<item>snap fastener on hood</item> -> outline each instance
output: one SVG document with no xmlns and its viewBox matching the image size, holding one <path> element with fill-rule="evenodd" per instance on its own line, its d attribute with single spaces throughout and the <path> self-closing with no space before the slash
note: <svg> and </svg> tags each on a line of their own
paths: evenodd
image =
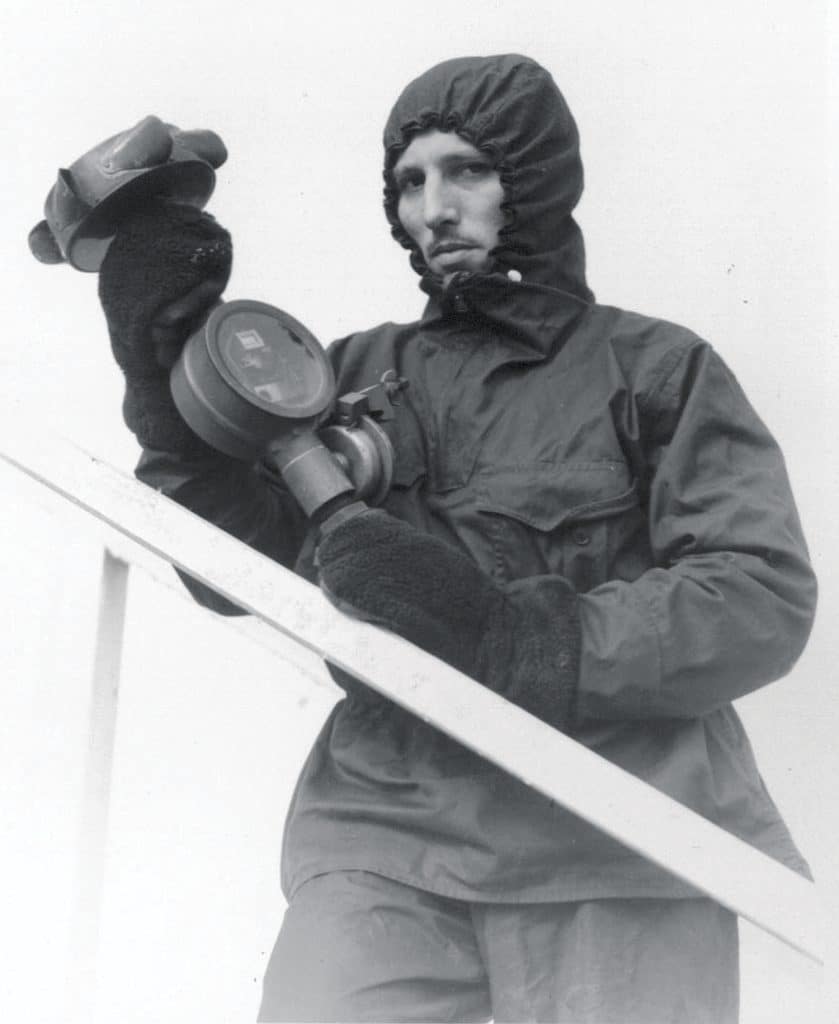
<svg viewBox="0 0 839 1024">
<path fill-rule="evenodd" d="M 421 287 L 433 295 L 439 290 L 439 282 L 429 271 L 419 249 L 401 225 L 397 215 L 398 193 L 393 176 L 394 164 L 415 135 L 433 128 L 446 132 L 454 131 L 491 156 L 501 178 L 508 222 L 500 231 L 499 244 L 492 252 L 496 271 L 517 271 L 525 282 L 551 286 L 571 293 L 587 302 L 593 298 L 585 279 L 585 257 L 582 235 L 572 215 L 584 188 L 577 127 L 565 101 L 548 71 L 526 56 L 508 55 L 456 58 L 434 66 L 407 86 L 391 111 L 384 132 L 384 205 L 393 235 L 411 254 L 411 264 L 422 277 Z"/>
</svg>

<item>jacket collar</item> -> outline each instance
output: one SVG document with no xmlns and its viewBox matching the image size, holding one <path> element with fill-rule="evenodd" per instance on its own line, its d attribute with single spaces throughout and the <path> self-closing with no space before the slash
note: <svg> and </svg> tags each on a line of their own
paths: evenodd
<svg viewBox="0 0 839 1024">
<path fill-rule="evenodd" d="M 454 275 L 445 287 L 439 287 L 433 291 L 421 318 L 425 326 L 460 324 L 466 327 L 496 329 L 505 342 L 517 350 L 516 355 L 523 361 L 534 361 L 547 357 L 561 347 L 573 327 L 592 304 L 572 293 L 545 285 L 512 280 L 502 273 L 471 273 L 461 272 Z"/>
</svg>

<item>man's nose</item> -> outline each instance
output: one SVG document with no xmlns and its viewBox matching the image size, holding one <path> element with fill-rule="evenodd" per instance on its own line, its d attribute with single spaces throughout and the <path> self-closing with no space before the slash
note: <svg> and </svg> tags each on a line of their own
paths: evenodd
<svg viewBox="0 0 839 1024">
<path fill-rule="evenodd" d="M 458 218 L 458 210 L 450 189 L 447 183 L 443 180 L 429 176 L 425 184 L 424 193 L 424 222 L 429 229 L 434 230 L 446 223 L 456 223 Z"/>
</svg>

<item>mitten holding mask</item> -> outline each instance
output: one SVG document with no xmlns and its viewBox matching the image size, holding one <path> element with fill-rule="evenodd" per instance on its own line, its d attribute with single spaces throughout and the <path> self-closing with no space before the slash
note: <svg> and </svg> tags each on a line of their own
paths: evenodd
<svg viewBox="0 0 839 1024">
<path fill-rule="evenodd" d="M 338 608 L 361 619 L 381 625 L 436 656 L 560 730 L 569 732 L 573 724 L 580 655 L 580 629 L 575 591 L 563 577 L 554 574 L 523 579 L 501 588 L 465 554 L 434 536 L 423 533 L 380 510 L 370 510 L 341 522 L 323 536 L 317 554 L 321 590 Z"/>
<path fill-rule="evenodd" d="M 188 428 L 175 407 L 169 388 L 169 372 L 190 334 L 199 327 L 222 294 L 232 267 L 232 244 L 228 232 L 209 215 L 193 207 L 157 199 L 148 201 L 122 222 L 102 264 L 99 275 L 99 298 L 105 313 L 114 356 L 126 378 L 126 390 L 123 408 L 124 420 L 144 447 L 191 455 L 206 453 L 208 447 Z"/>
</svg>

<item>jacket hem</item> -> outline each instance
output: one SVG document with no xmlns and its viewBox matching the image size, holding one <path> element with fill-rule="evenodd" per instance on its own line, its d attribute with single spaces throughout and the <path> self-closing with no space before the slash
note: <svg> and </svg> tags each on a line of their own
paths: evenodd
<svg viewBox="0 0 839 1024">
<path fill-rule="evenodd" d="M 688 899 L 705 898 L 705 893 L 674 877 L 664 876 L 659 880 L 651 878 L 628 883 L 626 877 L 615 873 L 606 874 L 599 872 L 597 878 L 585 877 L 570 873 L 558 882 L 531 886 L 515 885 L 506 888 L 484 891 L 464 883 L 447 885 L 415 877 L 392 866 L 351 860 L 322 863 L 318 868 L 299 874 L 292 883 L 283 883 L 284 894 L 289 904 L 304 885 L 313 878 L 335 872 L 360 871 L 381 876 L 398 883 L 443 897 L 473 903 L 509 904 L 582 902 L 587 900 L 648 898 L 665 899 Z"/>
</svg>

